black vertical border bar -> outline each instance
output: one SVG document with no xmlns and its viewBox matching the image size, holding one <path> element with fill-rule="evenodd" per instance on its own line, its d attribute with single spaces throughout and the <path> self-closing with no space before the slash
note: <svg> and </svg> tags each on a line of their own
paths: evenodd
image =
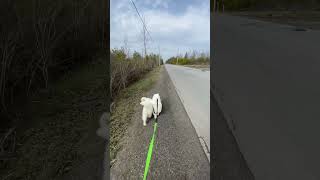
<svg viewBox="0 0 320 180">
<path fill-rule="evenodd" d="M 213 146 L 213 125 L 214 127 L 212 112 L 212 104 L 213 92 L 212 92 L 214 87 L 213 80 L 213 65 L 214 67 L 213 58 L 213 53 L 214 55 L 213 46 L 213 32 L 214 28 L 213 24 L 214 8 L 214 4 L 215 0 L 210 0 L 209 4 L 210 4 L 210 179 L 213 179 L 214 175 L 214 154 L 212 152 L 214 147 Z"/>
<path fill-rule="evenodd" d="M 108 74 L 109 74 L 107 82 L 108 82 L 108 87 L 109 93 L 108 100 L 107 100 L 109 105 L 108 108 L 109 113 L 111 113 L 110 110 L 110 101 L 111 95 L 110 82 L 111 70 L 110 53 L 110 0 L 104 0 L 107 1 L 106 22 L 106 39 L 105 37 L 106 49 L 105 47 L 108 62 L 107 64 L 109 65 L 108 70 L 109 70 Z M 107 147 L 107 158 L 108 156 L 107 164 L 108 166 L 106 167 L 107 173 L 106 173 L 109 180 L 110 178 L 110 151 L 109 147 L 110 143 L 110 137 L 109 133 L 108 134 L 107 143 L 106 149 Z M 108 132 L 109 132 L 110 132 L 110 122 L 110 118 L 108 121 Z"/>
<path fill-rule="evenodd" d="M 110 60 L 110 0 L 102 0 L 103 17 L 102 18 L 102 50 L 104 58 L 107 62 L 106 73 L 110 76 L 107 76 L 106 85 L 107 100 L 106 98 L 107 107 L 106 112 L 110 114 L 110 95 L 111 97 L 110 82 L 111 69 Z M 109 147 L 110 143 L 110 133 L 109 135 L 110 129 L 109 125 L 110 119 L 110 115 L 107 121 L 107 135 L 105 143 L 105 150 L 103 166 L 103 174 L 102 179 L 105 180 L 109 180 L 110 178 L 110 151 Z"/>
</svg>

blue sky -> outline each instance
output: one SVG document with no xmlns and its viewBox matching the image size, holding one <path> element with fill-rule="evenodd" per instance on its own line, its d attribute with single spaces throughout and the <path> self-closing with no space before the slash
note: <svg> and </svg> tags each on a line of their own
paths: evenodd
<svg viewBox="0 0 320 180">
<path fill-rule="evenodd" d="M 148 52 L 154 52 L 158 53 L 158 47 L 160 47 L 161 55 L 165 60 L 172 56 L 179 54 L 183 54 L 187 51 L 189 52 L 195 50 L 201 52 L 209 53 L 210 43 L 210 11 L 209 0 L 134 0 L 135 3 L 141 14 L 145 19 L 147 27 L 152 37 L 153 41 L 148 36 L 147 48 L 148 46 Z M 110 0 L 110 44 L 111 48 L 119 48 L 124 45 L 124 40 L 127 39 L 127 43 L 131 54 L 134 51 L 143 52 L 143 45 L 142 24 L 130 0 Z"/>
</svg>

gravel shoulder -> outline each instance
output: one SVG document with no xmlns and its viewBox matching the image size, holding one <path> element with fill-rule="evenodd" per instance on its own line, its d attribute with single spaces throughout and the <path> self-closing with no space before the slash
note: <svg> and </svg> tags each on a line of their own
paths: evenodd
<svg viewBox="0 0 320 180">
<path fill-rule="evenodd" d="M 148 179 L 210 179 L 210 168 L 209 163 L 203 150 L 194 128 L 178 96 L 165 68 L 162 68 L 159 79 L 151 91 L 145 94 L 150 97 L 154 93 L 160 93 L 162 99 L 163 109 L 158 121 L 158 126 L 155 144 L 149 172 Z M 128 130 L 121 143 L 123 148 L 117 154 L 116 159 L 111 168 L 111 179 L 134 179 L 141 178 L 143 175 L 148 146 L 152 135 L 154 121 L 149 121 L 147 127 L 143 127 L 141 117 L 142 106 L 138 102 L 132 115 L 134 117 L 130 123 Z"/>
</svg>

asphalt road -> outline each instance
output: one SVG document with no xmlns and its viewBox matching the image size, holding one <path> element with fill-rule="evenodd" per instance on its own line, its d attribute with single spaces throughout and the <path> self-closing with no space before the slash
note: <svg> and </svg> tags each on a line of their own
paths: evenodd
<svg viewBox="0 0 320 180">
<path fill-rule="evenodd" d="M 320 159 L 320 144 L 319 138 L 320 115 L 319 111 L 320 103 L 320 87 L 319 83 L 320 73 L 320 31 L 296 31 L 293 26 L 281 25 L 225 15 L 219 15 L 214 18 L 213 39 L 212 43 L 213 49 L 213 73 L 214 93 L 221 109 L 236 139 L 240 149 L 248 165 L 256 179 L 270 179 L 274 180 L 281 179 L 320 179 L 319 163 Z"/>
<path fill-rule="evenodd" d="M 199 140 L 196 132 L 178 96 L 174 86 L 165 68 L 162 68 L 158 82 L 150 92 L 146 96 L 151 97 L 155 93 L 160 93 L 163 106 L 162 112 L 158 119 L 158 125 L 152 159 L 150 163 L 150 167 L 148 179 L 210 179 L 210 166 Z M 147 127 L 143 127 L 141 118 L 142 106 L 137 102 L 136 112 L 133 114 L 134 119 L 129 127 L 126 135 L 122 142 L 122 148 L 118 153 L 115 162 L 111 168 L 111 179 L 141 179 L 143 176 L 144 169 L 149 143 L 152 137 L 154 120 L 148 122 Z"/>
<path fill-rule="evenodd" d="M 190 119 L 198 135 L 200 141 L 207 156 L 208 160 L 210 160 L 210 71 L 206 71 L 198 69 L 180 66 L 166 64 L 165 66 L 174 85 Z"/>
</svg>

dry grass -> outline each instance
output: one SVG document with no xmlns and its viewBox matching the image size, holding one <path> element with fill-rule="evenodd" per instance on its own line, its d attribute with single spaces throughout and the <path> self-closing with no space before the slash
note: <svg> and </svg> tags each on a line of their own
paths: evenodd
<svg viewBox="0 0 320 180">
<path fill-rule="evenodd" d="M 46 88 L 62 74 L 79 64 L 87 62 L 102 49 L 103 35 L 102 21 L 103 13 L 103 2 L 96 0 L 91 1 L 87 0 L 33 0 L 31 1 L 23 0 L 0 1 L 0 95 L 1 107 L 0 114 L 1 118 L 0 125 L 7 125 L 17 118 L 15 112 L 16 104 L 23 103 L 21 100 L 28 97 L 32 91 L 41 88 Z"/>
<path fill-rule="evenodd" d="M 0 154 L 0 179 L 5 177 L 11 179 L 17 178 L 32 179 L 45 169 L 52 170 L 58 175 L 63 171 L 56 170 L 70 158 L 65 156 L 70 152 L 71 158 L 75 157 L 72 150 L 76 147 L 71 145 L 78 141 L 73 137 L 78 136 L 82 125 L 78 128 L 76 118 L 82 118 L 84 123 L 88 115 L 75 111 L 72 103 L 84 103 L 80 101 L 80 90 L 87 92 L 86 87 L 92 87 L 96 79 L 86 80 L 92 78 L 92 73 L 84 73 L 81 65 L 90 63 L 98 53 L 104 52 L 102 43 L 105 42 L 103 18 L 105 13 L 103 7 L 104 1 L 90 0 L 6 0 L 0 2 Z M 68 81 L 63 75 L 68 73 L 72 80 Z M 110 67 L 102 66 L 104 71 Z M 2 176 L 4 173 L 11 176 Z M 78 89 L 73 89 L 71 85 Z"/>
<path fill-rule="evenodd" d="M 28 113 L 32 119 L 31 127 L 24 126 L 25 131 L 20 131 L 17 135 L 12 132 L 7 134 L 6 141 L 12 142 L 16 137 L 16 156 L 10 159 L 2 160 L 0 166 L 1 168 L 0 179 L 8 178 L 9 179 L 55 179 L 72 170 L 76 162 L 85 161 L 89 158 L 86 154 L 90 154 L 90 152 L 83 152 L 83 148 L 87 149 L 85 142 L 89 142 L 89 146 L 95 143 L 95 132 L 98 125 L 98 120 L 102 112 L 108 111 L 108 85 L 107 81 L 108 77 L 107 64 L 106 60 L 96 61 L 79 68 L 75 72 L 66 75 L 57 82 L 49 87 L 48 91 L 40 91 L 34 92 L 31 96 L 32 101 L 28 105 L 28 112 L 23 112 L 26 117 Z"/>
</svg>

